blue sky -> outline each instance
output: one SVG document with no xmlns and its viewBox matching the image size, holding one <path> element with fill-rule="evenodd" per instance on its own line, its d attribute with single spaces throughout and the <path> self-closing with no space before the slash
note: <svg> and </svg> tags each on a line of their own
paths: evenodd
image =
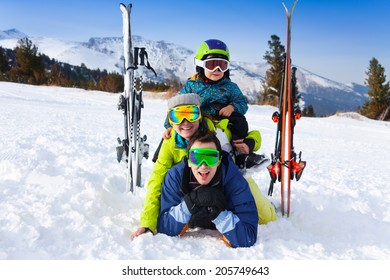
<svg viewBox="0 0 390 280">
<path fill-rule="evenodd" d="M 385 69 L 390 80 L 390 23 L 389 18 L 390 0 L 299 0 L 294 14 L 292 30 L 292 57 L 293 63 L 317 74 L 336 81 L 364 83 L 370 59 L 375 56 Z M 294 0 L 243 0 L 239 1 L 221 0 L 199 0 L 195 1 L 179 0 L 132 0 L 132 33 L 153 40 L 165 40 L 195 50 L 202 41 L 211 38 L 221 39 L 229 46 L 232 60 L 241 61 L 263 62 L 263 56 L 268 47 L 267 42 L 272 34 L 277 34 L 285 45 L 286 24 L 282 1 L 290 8 Z M 119 5 L 120 1 L 106 0 L 93 1 L 87 0 L 14 1 L 0 0 L 0 30 L 16 28 L 30 36 L 43 36 L 75 41 L 86 41 L 91 37 L 99 37 L 122 36 L 122 20 Z"/>
</svg>

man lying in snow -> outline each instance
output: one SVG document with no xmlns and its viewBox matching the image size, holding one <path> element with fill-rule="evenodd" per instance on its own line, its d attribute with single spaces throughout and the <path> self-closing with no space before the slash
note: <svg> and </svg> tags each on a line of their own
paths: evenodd
<svg viewBox="0 0 390 280">
<path fill-rule="evenodd" d="M 161 195 L 161 205 L 157 228 L 158 232 L 173 236 L 181 235 L 189 228 L 201 227 L 207 229 L 217 229 L 223 236 L 224 242 L 233 247 L 248 247 L 254 245 L 257 238 L 258 216 L 256 205 L 247 181 L 242 175 L 230 156 L 226 153 L 222 152 L 220 143 L 216 135 L 208 131 L 198 132 L 188 143 L 188 154 L 181 162 L 170 169 L 164 179 Z"/>
</svg>

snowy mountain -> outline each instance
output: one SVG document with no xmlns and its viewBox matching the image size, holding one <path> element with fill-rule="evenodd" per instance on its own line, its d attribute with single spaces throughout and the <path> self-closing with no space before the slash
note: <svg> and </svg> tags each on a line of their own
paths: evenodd
<svg viewBox="0 0 390 280">
<path fill-rule="evenodd" d="M 309 105 L 310 103 L 314 108 L 317 116 L 326 115 L 340 111 L 356 111 L 357 106 L 362 106 L 368 97 L 367 93 L 367 89 L 363 86 L 355 84 L 349 85 L 339 83 L 317 75 L 309 71 L 299 67 L 297 67 L 298 69 L 296 74 L 299 92 L 302 94 L 302 98 L 305 104 Z"/>
<path fill-rule="evenodd" d="M 23 33 L 16 29 L 8 29 L 10 30 L 2 31 L 0 29 L 0 40 L 9 39 L 19 39 L 27 37 L 27 35 Z"/>
<path fill-rule="evenodd" d="M 278 220 L 258 227 L 257 242 L 253 247 L 232 249 L 213 236 L 193 233 L 182 238 L 145 234 L 132 241 L 129 236 L 137 229 L 146 188 L 138 188 L 135 194 L 125 192 L 126 178 L 124 161 L 120 165 L 116 159 L 116 136 L 123 136 L 123 115 L 117 108 L 118 95 L 101 92 L 69 88 L 37 86 L 0 82 L 0 214 L 0 260 L 124 260 L 130 265 L 136 260 L 170 260 L 174 261 L 187 260 L 195 268 L 198 260 L 222 260 L 231 265 L 254 266 L 268 264 L 268 260 L 390 260 L 390 192 L 388 176 L 390 172 L 390 127 L 388 122 L 374 121 L 355 114 L 341 114 L 325 118 L 301 118 L 297 123 L 294 142 L 297 151 L 301 151 L 307 166 L 299 182 L 292 182 L 290 218 L 282 218 L 279 213 Z M 158 146 L 163 130 L 163 120 L 167 107 L 165 100 L 148 97 L 150 93 L 145 93 L 145 106 L 142 112 L 141 133 L 147 135 L 152 154 Z M 263 140 L 260 151 L 269 155 L 274 149 L 275 125 L 270 118 L 275 107 L 250 105 L 247 115 L 250 127 L 261 131 Z M 251 174 L 262 192 L 266 194 L 269 184 L 269 174 L 265 168 Z M 146 184 L 153 167 L 153 161 L 143 159 L 141 183 Z M 278 184 L 270 201 L 280 206 L 280 187 Z M 343 262 L 336 268 L 344 270 L 347 263 Z M 371 277 L 374 271 L 369 270 L 366 277 Z M 287 277 L 272 277 L 272 279 L 287 279 Z M 380 263 L 382 269 L 388 264 Z"/>
<path fill-rule="evenodd" d="M 122 37 L 92 38 L 87 42 L 71 42 L 43 37 L 31 37 L 32 42 L 38 47 L 39 51 L 54 59 L 74 65 L 79 65 L 83 63 L 88 67 L 94 69 L 105 69 L 110 72 L 114 71 L 122 73 L 123 58 Z M 297 71 L 298 88 L 302 95 L 303 104 L 313 105 L 317 115 L 333 114 L 337 111 L 353 111 L 367 100 L 366 90 L 363 86 L 342 84 L 317 75 L 296 65 Z M 188 77 L 193 75 L 195 68 L 193 64 L 194 51 L 188 49 L 169 42 L 148 40 L 139 36 L 133 36 L 133 47 L 145 47 L 149 56 L 149 61 L 158 74 L 157 80 L 151 71 L 141 67 L 139 73 L 148 79 L 160 81 L 172 79 L 179 79 L 183 84 Z M 266 63 L 250 63 L 231 61 L 231 79 L 238 84 L 250 102 L 254 101 L 256 94 L 262 90 L 261 82 L 268 67 Z M 17 40 L 24 34 L 14 29 L 0 32 L 0 46 L 13 49 L 17 44 Z"/>
</svg>

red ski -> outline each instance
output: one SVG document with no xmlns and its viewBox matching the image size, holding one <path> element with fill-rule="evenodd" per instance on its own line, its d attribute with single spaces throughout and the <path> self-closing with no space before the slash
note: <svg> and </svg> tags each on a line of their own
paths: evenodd
<svg viewBox="0 0 390 280">
<path fill-rule="evenodd" d="M 271 154 L 272 161 L 268 168 L 271 178 L 270 188 L 268 194 L 272 195 L 274 183 L 278 180 L 281 184 L 281 211 L 283 216 L 286 214 L 288 218 L 290 214 L 291 180 L 295 177 L 298 182 L 306 165 L 306 161 L 301 161 L 301 151 L 299 154 L 299 160 L 297 163 L 297 156 L 294 151 L 293 142 L 293 137 L 295 124 L 301 115 L 299 108 L 294 108 L 295 90 L 295 72 L 296 68 L 291 68 L 291 25 L 292 15 L 298 0 L 296 0 L 290 12 L 284 4 L 283 5 L 286 12 L 287 26 L 286 52 L 284 65 L 283 82 L 279 105 L 279 111 L 274 113 L 272 117 L 273 121 L 277 123 L 277 130 L 274 154 Z"/>
</svg>

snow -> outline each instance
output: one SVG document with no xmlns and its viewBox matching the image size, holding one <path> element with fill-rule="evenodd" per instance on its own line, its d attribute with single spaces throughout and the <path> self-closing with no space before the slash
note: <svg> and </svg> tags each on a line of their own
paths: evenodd
<svg viewBox="0 0 390 280">
<path fill-rule="evenodd" d="M 195 235 L 184 238 L 145 234 L 131 242 L 130 235 L 136 230 L 146 189 L 138 189 L 135 194 L 125 192 L 125 165 L 116 161 L 117 136 L 123 137 L 123 115 L 117 108 L 118 95 L 101 92 L 67 88 L 36 86 L 0 82 L 0 249 L 0 259 L 5 260 L 184 260 L 359 260 L 390 260 L 390 190 L 388 179 L 390 172 L 390 123 L 368 120 L 356 114 L 345 114 L 324 118 L 303 118 L 297 122 L 295 137 L 296 151 L 303 151 L 302 159 L 308 162 L 300 182 L 292 182 L 291 218 L 281 217 L 275 222 L 259 226 L 257 243 L 251 248 L 229 248 L 212 236 Z M 166 112 L 166 101 L 146 95 L 141 130 L 148 138 L 152 155 L 160 140 L 163 130 L 163 119 Z M 263 139 L 261 151 L 269 155 L 274 148 L 275 126 L 270 117 L 275 108 L 266 106 L 250 106 L 247 116 L 251 129 L 260 129 Z M 268 190 L 269 176 L 265 169 L 252 175 L 264 194 Z M 153 166 L 151 157 L 143 162 L 142 180 L 145 185 Z M 271 200 L 279 205 L 279 190 L 277 187 Z"/>
</svg>

